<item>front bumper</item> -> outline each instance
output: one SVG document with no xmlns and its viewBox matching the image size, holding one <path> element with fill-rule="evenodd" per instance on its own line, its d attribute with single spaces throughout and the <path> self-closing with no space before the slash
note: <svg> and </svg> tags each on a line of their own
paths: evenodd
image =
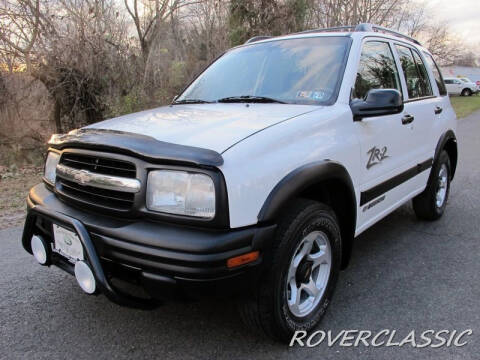
<svg viewBox="0 0 480 360">
<path fill-rule="evenodd" d="M 114 218 L 78 209 L 61 201 L 42 183 L 31 189 L 27 200 L 28 210 L 22 241 L 25 250 L 31 253 L 30 242 L 33 235 L 40 235 L 48 242 L 53 243 L 52 227 L 53 223 L 63 226 L 77 233 L 84 248 L 85 256 L 93 271 L 101 292 L 118 304 L 135 307 L 154 307 L 155 300 L 174 296 L 184 296 L 195 297 L 207 295 L 228 295 L 243 291 L 255 281 L 260 270 L 264 254 L 273 236 L 276 226 L 257 226 L 239 229 L 221 230 L 203 229 L 135 219 Z M 260 257 L 256 261 L 230 270 L 227 266 L 227 259 L 256 250 L 260 250 Z M 138 286 L 149 296 L 134 296 L 114 284 L 116 279 Z M 51 263 L 73 274 L 73 264 L 53 252 Z"/>
</svg>

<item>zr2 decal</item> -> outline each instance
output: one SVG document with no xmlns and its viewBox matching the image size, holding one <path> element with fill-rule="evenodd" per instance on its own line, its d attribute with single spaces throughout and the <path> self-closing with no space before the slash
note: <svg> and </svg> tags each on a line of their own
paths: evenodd
<svg viewBox="0 0 480 360">
<path fill-rule="evenodd" d="M 370 149 L 367 153 L 369 155 L 369 159 L 366 166 L 367 170 L 371 168 L 373 166 L 381 163 L 384 159 L 389 157 L 387 154 L 387 147 L 385 146 L 381 149 L 380 149 L 375 146 L 374 147 Z"/>
</svg>

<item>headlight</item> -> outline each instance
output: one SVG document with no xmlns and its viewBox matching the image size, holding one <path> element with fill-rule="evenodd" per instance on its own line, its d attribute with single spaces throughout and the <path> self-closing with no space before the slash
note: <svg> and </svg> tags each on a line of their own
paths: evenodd
<svg viewBox="0 0 480 360">
<path fill-rule="evenodd" d="M 156 171 L 151 171 L 148 176 L 147 193 L 146 205 L 149 210 L 174 214 L 184 215 L 212 219 L 215 215 L 215 189 L 213 181 L 210 177 L 204 174 L 170 170 L 158 170 Z"/>
<path fill-rule="evenodd" d="M 59 162 L 60 156 L 60 154 L 53 152 L 49 152 L 47 156 L 47 158 L 44 171 L 44 177 L 51 185 L 55 184 L 56 174 L 56 167 Z"/>
</svg>

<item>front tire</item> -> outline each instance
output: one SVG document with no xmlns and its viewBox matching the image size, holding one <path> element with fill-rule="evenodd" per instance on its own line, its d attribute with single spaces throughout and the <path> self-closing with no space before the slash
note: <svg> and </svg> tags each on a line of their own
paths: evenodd
<svg viewBox="0 0 480 360">
<path fill-rule="evenodd" d="M 461 95 L 464 96 L 470 96 L 472 95 L 472 91 L 469 89 L 464 89 L 463 91 L 462 89 Z"/>
<path fill-rule="evenodd" d="M 281 217 L 271 253 L 265 260 L 265 268 L 252 293 L 239 304 L 240 315 L 247 325 L 275 339 L 287 342 L 297 330 L 309 331 L 317 326 L 325 313 L 332 296 L 339 274 L 341 262 L 341 238 L 339 226 L 335 214 L 330 207 L 314 201 L 301 199 L 294 202 L 285 216 Z"/>
<path fill-rule="evenodd" d="M 443 149 L 438 159 L 433 166 L 429 181 L 425 190 L 413 199 L 413 208 L 418 218 L 431 221 L 439 219 L 443 214 L 445 210 L 450 190 L 451 172 L 451 166 L 449 157 L 446 151 Z"/>
</svg>

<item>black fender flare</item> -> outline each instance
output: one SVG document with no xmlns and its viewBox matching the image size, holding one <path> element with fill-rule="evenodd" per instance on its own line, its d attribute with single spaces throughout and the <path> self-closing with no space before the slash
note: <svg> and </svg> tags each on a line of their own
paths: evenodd
<svg viewBox="0 0 480 360">
<path fill-rule="evenodd" d="M 455 173 L 458 161 L 458 151 L 457 140 L 453 130 L 448 130 L 442 134 L 437 144 L 435 151 L 434 159 L 434 163 L 437 161 L 439 156 L 440 156 L 441 152 L 450 141 L 454 143 L 454 155 L 453 153 L 454 158 L 451 162 L 451 179 L 453 180 Z"/>
<path fill-rule="evenodd" d="M 329 160 L 323 160 L 306 164 L 292 171 L 283 178 L 272 190 L 265 201 L 258 215 L 258 222 L 271 222 L 275 221 L 284 207 L 288 205 L 288 202 L 299 195 L 305 190 L 310 187 L 325 181 L 339 181 L 347 190 L 345 195 L 349 204 L 349 209 L 345 209 L 349 216 L 348 226 L 341 226 L 342 237 L 344 244 L 342 252 L 342 268 L 346 267 L 350 258 L 352 245 L 356 227 L 357 213 L 357 204 L 354 186 L 351 178 L 347 170 L 344 166 L 337 162 Z"/>
</svg>

